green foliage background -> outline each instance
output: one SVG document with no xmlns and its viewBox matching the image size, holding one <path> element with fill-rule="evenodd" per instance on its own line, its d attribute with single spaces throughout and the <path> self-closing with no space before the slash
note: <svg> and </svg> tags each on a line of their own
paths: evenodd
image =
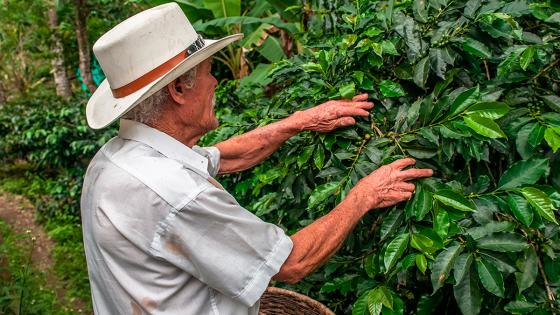
<svg viewBox="0 0 560 315">
<path fill-rule="evenodd" d="M 372 211 L 355 230 L 339 253 L 326 266 L 292 288 L 325 302 L 338 313 L 366 314 L 437 313 L 485 314 L 516 313 L 548 314 L 556 311 L 558 306 L 552 297 L 558 294 L 558 229 L 555 212 L 560 203 L 557 153 L 560 128 L 558 3 L 540 1 L 376 1 L 340 2 L 335 5 L 311 3 L 308 33 L 300 34 L 305 46 L 301 54 L 277 63 L 264 79 L 242 81 L 240 90 L 222 85 L 222 127 L 205 139 L 209 144 L 324 101 L 367 91 L 376 104 L 369 119 L 360 120 L 356 127 L 324 135 L 305 133 L 293 138 L 266 162 L 243 174 L 232 175 L 222 181 L 243 204 L 265 219 L 280 225 L 292 233 L 329 211 L 362 178 L 381 165 L 403 156 L 414 156 L 418 161 L 417 166 L 435 169 L 435 178 L 419 181 L 413 199 L 396 207 Z"/>
<path fill-rule="evenodd" d="M 560 202 L 557 150 L 560 146 L 559 50 L 560 8 L 558 1 L 494 0 L 312 1 L 297 3 L 270 1 L 227 1 L 237 16 L 218 15 L 203 7 L 204 1 L 180 2 L 199 30 L 213 37 L 240 29 L 251 41 L 244 42 L 252 73 L 241 80 L 222 80 L 216 92 L 221 127 L 202 140 L 209 145 L 330 99 L 347 98 L 366 91 L 376 105 L 368 119 L 360 119 L 356 126 L 328 134 L 303 133 L 291 139 L 268 160 L 248 171 L 219 178 L 243 205 L 267 221 L 283 226 L 290 234 L 330 211 L 361 178 L 383 165 L 403 156 L 415 156 L 418 166 L 435 170 L 435 177 L 418 182 L 413 200 L 388 209 L 374 210 L 363 218 L 337 255 L 315 273 L 290 288 L 319 300 L 339 314 L 543 314 L 558 313 L 560 270 L 557 213 Z M 98 148 L 116 133 L 114 127 L 97 133 L 87 128 L 84 118 L 86 95 L 77 95 L 67 103 L 51 95 L 50 84 L 40 85 L 49 75 L 46 54 L 39 54 L 32 65 L 13 58 L 1 69 L 3 78 L 9 73 L 25 74 L 21 79 L 25 87 L 0 108 L 0 150 L 2 189 L 29 195 L 50 235 L 57 240 L 57 274 L 67 280 L 74 296 L 89 298 L 79 222 L 79 196 L 85 166 Z M 139 10 L 143 0 L 123 3 L 93 2 L 87 27 L 92 41 L 123 17 Z M 17 38 L 28 26 L 39 30 L 25 35 L 26 45 L 40 48 L 45 36 L 43 22 L 13 11 L 1 17 L 22 23 L 2 23 L 3 36 L 14 35 L 0 45 L 2 52 L 17 49 Z M 215 74 L 220 80 L 237 76 L 240 47 L 225 52 Z M 283 42 L 271 24 L 287 33 L 294 44 L 284 52 Z M 274 34 L 265 46 L 259 46 L 258 35 L 265 31 Z M 72 12 L 68 5 L 59 11 L 62 20 Z M 71 25 L 62 23 L 67 38 L 72 37 Z M 74 44 L 67 44 L 66 53 L 75 51 Z M 38 15 L 42 7 L 35 5 L 32 13 Z M 78 60 L 70 55 L 70 63 L 74 68 Z"/>
</svg>

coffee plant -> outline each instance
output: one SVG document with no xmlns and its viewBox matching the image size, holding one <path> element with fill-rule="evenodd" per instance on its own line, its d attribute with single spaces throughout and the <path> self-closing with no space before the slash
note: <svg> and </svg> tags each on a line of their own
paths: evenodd
<svg viewBox="0 0 560 315">
<path fill-rule="evenodd" d="M 376 105 L 368 119 L 359 119 L 356 126 L 328 134 L 303 133 L 293 138 L 264 163 L 245 173 L 222 177 L 222 181 L 241 203 L 266 220 L 279 225 L 292 233 L 326 213 L 336 205 L 359 180 L 380 166 L 408 155 L 417 159 L 416 166 L 434 169 L 434 177 L 416 182 L 416 192 L 411 200 L 390 208 L 371 211 L 355 229 L 336 256 L 325 266 L 292 288 L 323 301 L 340 314 L 548 314 L 560 312 L 556 298 L 560 290 L 560 246 L 557 210 L 560 205 L 560 163 L 557 152 L 560 145 L 560 39 L 560 3 L 556 1 L 445 0 L 363 1 L 311 1 L 302 7 L 307 32 L 299 35 L 301 53 L 273 65 L 272 70 L 257 80 L 250 76 L 237 88 L 230 83 L 220 86 L 217 92 L 222 127 L 205 138 L 205 143 L 212 143 L 330 99 L 348 98 L 365 91 Z"/>
</svg>

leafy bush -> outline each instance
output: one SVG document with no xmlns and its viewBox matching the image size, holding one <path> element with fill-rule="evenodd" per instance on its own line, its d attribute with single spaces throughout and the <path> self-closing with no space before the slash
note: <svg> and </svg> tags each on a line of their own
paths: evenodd
<svg viewBox="0 0 560 315">
<path fill-rule="evenodd" d="M 85 302 L 86 308 L 91 309 L 89 285 L 83 246 L 79 204 L 83 178 L 87 165 L 99 147 L 115 134 L 115 128 L 110 128 L 100 132 L 95 132 L 87 127 L 84 114 L 86 100 L 83 96 L 79 96 L 67 103 L 47 94 L 32 100 L 22 99 L 6 104 L 0 112 L 0 156 L 3 166 L 0 170 L 3 178 L 0 187 L 4 190 L 27 196 L 36 208 L 39 220 L 44 222 L 47 232 L 56 242 L 53 252 L 55 263 L 54 272 L 68 284 L 67 294 L 70 300 L 78 298 Z"/>
<path fill-rule="evenodd" d="M 376 104 L 369 119 L 360 120 L 355 127 L 323 135 L 304 133 L 293 138 L 266 162 L 243 174 L 230 175 L 222 180 L 239 201 L 260 216 L 293 232 L 331 210 L 360 179 L 382 165 L 404 156 L 416 157 L 418 167 L 434 168 L 435 177 L 417 182 L 415 196 L 408 202 L 388 209 L 371 211 L 356 228 L 338 254 L 325 266 L 293 288 L 325 302 L 339 313 L 365 314 L 440 313 L 486 314 L 519 313 L 546 314 L 559 311 L 555 296 L 560 292 L 560 243 L 556 212 L 560 205 L 558 149 L 560 145 L 559 42 L 560 7 L 556 1 L 466 1 L 431 0 L 427 1 L 376 1 L 338 2 L 336 8 L 323 6 L 314 2 L 303 8 L 308 19 L 308 33 L 302 36 L 304 54 L 276 63 L 265 81 L 268 85 L 244 84 L 223 105 L 234 109 L 217 107 L 224 125 L 204 140 L 211 143 L 327 100 L 367 92 Z"/>
</svg>

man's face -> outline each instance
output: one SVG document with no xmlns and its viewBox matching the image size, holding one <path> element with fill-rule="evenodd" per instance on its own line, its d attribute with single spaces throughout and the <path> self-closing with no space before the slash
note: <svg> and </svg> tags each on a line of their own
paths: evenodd
<svg viewBox="0 0 560 315">
<path fill-rule="evenodd" d="M 197 121 L 200 122 L 200 127 L 206 132 L 216 129 L 219 124 L 214 112 L 214 107 L 215 97 L 214 92 L 217 84 L 217 80 L 211 73 L 211 66 L 212 62 L 210 57 L 204 61 L 198 66 L 195 84 L 193 88 L 198 102 L 195 102 L 200 109 L 199 116 Z"/>
</svg>

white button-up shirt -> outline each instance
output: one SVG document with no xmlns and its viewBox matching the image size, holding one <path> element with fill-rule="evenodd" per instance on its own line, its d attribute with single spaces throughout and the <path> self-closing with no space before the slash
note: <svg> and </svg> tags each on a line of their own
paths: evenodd
<svg viewBox="0 0 560 315">
<path fill-rule="evenodd" d="M 102 315 L 139 314 L 257 314 L 259 306 L 258 300 L 291 251 L 293 242 L 279 227 L 264 222 L 238 204 L 234 198 L 213 179 L 219 168 L 219 152 L 217 148 L 187 147 L 167 134 L 134 121 L 122 120 L 119 135 L 103 146 L 90 163 L 84 181 L 81 204 L 84 242 L 95 314 Z"/>
</svg>

